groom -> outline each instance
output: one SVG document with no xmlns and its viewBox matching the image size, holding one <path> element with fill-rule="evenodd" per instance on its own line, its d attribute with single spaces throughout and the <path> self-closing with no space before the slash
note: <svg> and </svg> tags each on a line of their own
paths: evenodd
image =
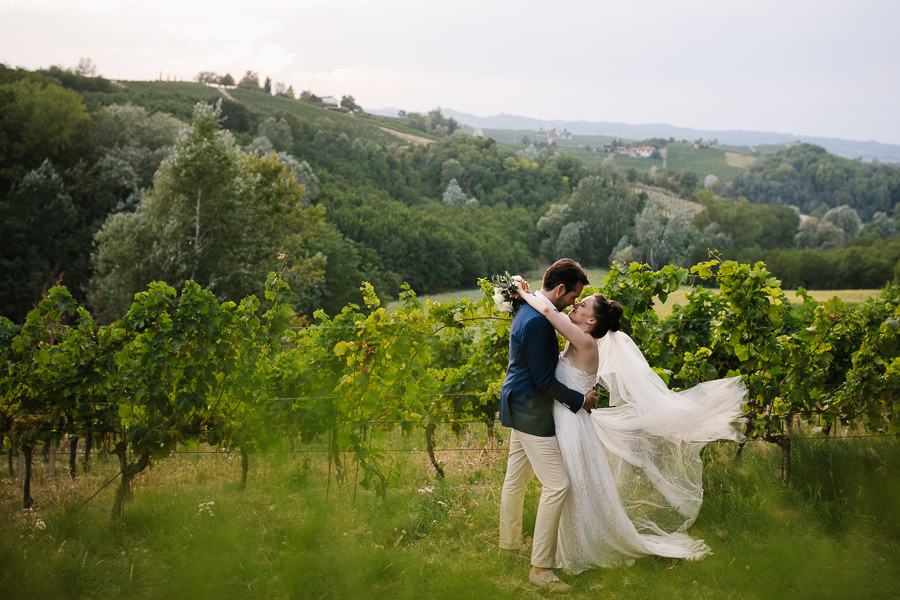
<svg viewBox="0 0 900 600">
<path fill-rule="evenodd" d="M 542 485 L 542 492 L 536 518 L 529 579 L 533 584 L 551 591 L 566 591 L 569 587 L 555 576 L 557 538 L 560 515 L 569 485 L 556 438 L 553 416 L 553 400 L 557 400 L 574 412 L 584 409 L 589 411 L 596 407 L 596 397 L 593 391 L 585 395 L 570 389 L 555 379 L 559 350 L 556 331 L 538 311 L 526 304 L 518 310 L 511 325 L 508 368 L 502 388 L 500 404 L 501 425 L 511 428 L 507 470 L 502 492 L 500 511 L 500 549 L 516 553 L 522 544 L 522 514 L 526 487 L 536 474 Z M 588 278 L 580 264 L 570 259 L 561 259 L 549 267 L 543 276 L 542 289 L 536 294 L 559 310 L 569 307 L 579 297 Z"/>
</svg>

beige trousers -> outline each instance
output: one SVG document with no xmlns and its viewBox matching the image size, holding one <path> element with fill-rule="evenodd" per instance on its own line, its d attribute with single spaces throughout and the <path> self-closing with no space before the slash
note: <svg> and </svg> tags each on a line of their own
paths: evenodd
<svg viewBox="0 0 900 600">
<path fill-rule="evenodd" d="M 507 550 L 518 550 L 522 544 L 522 520 L 524 500 L 528 485 L 535 475 L 543 486 L 535 523 L 531 564 L 540 568 L 555 568 L 558 530 L 561 513 L 569 486 L 569 480 L 564 467 L 556 438 L 529 435 L 516 430 L 510 430 L 510 447 L 507 469 L 501 497 L 499 546 Z"/>
</svg>

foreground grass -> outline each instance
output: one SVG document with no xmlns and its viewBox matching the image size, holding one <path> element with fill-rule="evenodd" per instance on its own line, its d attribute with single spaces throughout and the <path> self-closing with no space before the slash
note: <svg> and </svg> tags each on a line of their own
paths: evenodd
<svg viewBox="0 0 900 600">
<path fill-rule="evenodd" d="M 139 478 L 122 525 L 110 528 L 111 486 L 85 503 L 115 471 L 113 461 L 95 464 L 94 472 L 73 482 L 41 480 L 36 488 L 36 512 L 22 513 L 17 488 L 8 478 L 0 489 L 0 598 L 536 598 L 544 595 L 527 583 L 528 555 L 501 558 L 496 549 L 497 513 L 506 452 L 477 446 L 485 440 L 475 440 L 471 450 L 442 452 L 448 480 L 436 482 L 423 452 L 390 453 L 397 479 L 383 503 L 355 484 L 330 482 L 321 454 L 283 452 L 254 456 L 247 490 L 238 489 L 239 461 L 228 454 L 183 454 L 167 459 Z M 564 577 L 574 585 L 570 598 L 887 598 L 900 596 L 900 551 L 896 545 L 900 537 L 900 445 L 896 439 L 799 441 L 795 445 L 795 481 L 788 487 L 776 481 L 778 453 L 761 443 L 747 444 L 742 461 L 735 460 L 733 443 L 708 448 L 705 505 L 691 533 L 706 540 L 715 553 L 699 563 L 647 557 L 627 566 Z M 527 499 L 525 530 L 532 529 L 538 493 L 534 488 Z M 444 448 L 463 444 L 449 437 Z"/>
</svg>

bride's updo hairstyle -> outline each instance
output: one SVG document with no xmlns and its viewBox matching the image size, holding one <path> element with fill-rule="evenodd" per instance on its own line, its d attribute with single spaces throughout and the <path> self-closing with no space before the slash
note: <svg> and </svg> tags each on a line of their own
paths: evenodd
<svg viewBox="0 0 900 600">
<path fill-rule="evenodd" d="M 602 338 L 609 331 L 619 331 L 621 326 L 621 318 L 623 314 L 623 310 L 621 305 L 615 301 L 609 300 L 603 295 L 598 293 L 593 296 L 595 300 L 594 307 L 594 316 L 596 320 L 596 324 L 590 332 L 590 335 L 596 339 Z"/>
</svg>

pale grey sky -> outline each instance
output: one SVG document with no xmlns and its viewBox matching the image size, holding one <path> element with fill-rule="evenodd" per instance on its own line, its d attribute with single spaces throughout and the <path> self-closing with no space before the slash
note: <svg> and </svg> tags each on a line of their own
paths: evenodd
<svg viewBox="0 0 900 600">
<path fill-rule="evenodd" d="M 103 77 L 128 80 L 193 79 L 203 69 L 240 78 L 247 70 L 319 95 L 351 95 L 366 109 L 393 107 L 422 112 L 439 106 L 483 116 L 506 113 L 550 120 L 612 121 L 632 124 L 661 123 L 710 130 L 742 129 L 900 144 L 900 34 L 900 0 L 601 0 L 453 0 L 441 3 L 418 0 L 269 0 L 264 2 L 183 0 L 0 0 L 0 63 L 32 69 L 54 65 L 74 67 L 81 57 L 90 57 Z"/>
</svg>

